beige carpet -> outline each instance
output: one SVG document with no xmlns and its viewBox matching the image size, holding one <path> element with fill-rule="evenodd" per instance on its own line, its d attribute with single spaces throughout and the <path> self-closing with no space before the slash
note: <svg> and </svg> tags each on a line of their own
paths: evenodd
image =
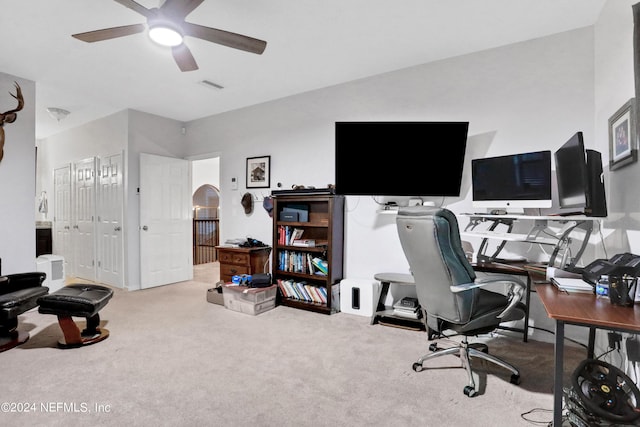
<svg viewBox="0 0 640 427">
<path fill-rule="evenodd" d="M 369 324 L 369 318 L 341 313 L 329 316 L 281 306 L 257 316 L 234 312 L 206 301 L 206 292 L 218 279 L 218 263 L 196 266 L 195 280 L 136 292 L 116 290 L 113 300 L 101 311 L 102 324 L 112 333 L 107 340 L 84 348 L 64 350 L 55 347 L 61 334 L 55 316 L 39 314 L 36 309 L 21 315 L 19 329 L 31 331 L 30 342 L 0 354 L 3 369 L 0 397 L 2 404 L 1 424 L 16 426 L 422 426 L 516 426 L 543 425 L 552 419 L 553 345 L 544 342 L 522 342 L 521 336 L 483 337 L 493 354 L 504 357 L 521 369 L 521 386 L 510 385 L 508 373 L 490 366 L 483 394 L 468 399 L 462 391 L 468 379 L 454 356 L 433 360 L 423 372 L 415 373 L 411 365 L 429 349 L 425 333 Z M 568 351 L 566 367 L 574 366 L 585 356 L 582 348 Z"/>
</svg>

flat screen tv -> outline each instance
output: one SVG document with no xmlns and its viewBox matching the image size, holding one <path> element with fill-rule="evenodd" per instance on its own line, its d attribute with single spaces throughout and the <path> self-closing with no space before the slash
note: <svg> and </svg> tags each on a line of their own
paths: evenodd
<svg viewBox="0 0 640 427">
<path fill-rule="evenodd" d="M 503 209 L 516 208 L 550 208 L 552 204 L 552 184 L 551 151 L 543 151 L 523 153 L 486 158 L 472 159 L 472 206 L 479 208 Z"/>
<path fill-rule="evenodd" d="M 559 207 L 576 209 L 573 213 L 583 213 L 588 216 L 605 217 L 607 213 L 606 200 L 604 186 L 601 154 L 594 150 L 585 149 L 583 136 L 582 132 L 575 132 L 554 154 L 556 167 Z"/>
<path fill-rule="evenodd" d="M 469 122 L 395 121 L 360 121 L 356 122 L 335 122 L 335 193 L 343 195 L 374 196 L 444 197 L 460 195 L 461 185 Z"/>
</svg>

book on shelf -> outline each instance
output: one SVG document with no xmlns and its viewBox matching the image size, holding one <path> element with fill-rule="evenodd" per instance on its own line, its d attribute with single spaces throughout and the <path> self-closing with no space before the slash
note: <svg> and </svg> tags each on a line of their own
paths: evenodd
<svg viewBox="0 0 640 427">
<path fill-rule="evenodd" d="M 315 257 L 311 259 L 313 264 L 322 274 L 327 275 L 328 273 L 328 262 L 318 257 Z"/>
<path fill-rule="evenodd" d="M 283 297 L 312 303 L 326 304 L 326 288 L 309 284 L 303 281 L 297 282 L 291 279 L 286 280 L 282 279 L 278 279 L 277 284 L 281 291 Z"/>
<path fill-rule="evenodd" d="M 418 319 L 421 317 L 420 306 L 417 298 L 409 297 L 405 297 L 393 304 L 393 314 L 402 317 L 414 319 Z"/>
<path fill-rule="evenodd" d="M 420 319 L 421 315 L 421 312 L 417 309 L 413 311 L 401 309 L 394 309 L 393 312 L 394 315 L 401 317 L 413 319 Z"/>
<path fill-rule="evenodd" d="M 300 240 L 303 234 L 304 230 L 305 229 L 297 228 L 293 228 L 287 241 L 287 244 L 292 245 L 296 240 Z"/>
<path fill-rule="evenodd" d="M 304 247 L 312 247 L 325 246 L 329 245 L 327 240 L 312 239 L 296 239 L 291 242 L 292 247 L 293 246 Z"/>
<path fill-rule="evenodd" d="M 312 302 L 317 303 L 322 303 L 322 300 L 317 292 L 317 288 L 316 286 L 307 284 L 305 287 L 310 296 L 311 296 Z"/>
<path fill-rule="evenodd" d="M 294 239 L 291 244 L 292 246 L 305 247 L 315 247 L 316 243 L 315 239 Z"/>
</svg>

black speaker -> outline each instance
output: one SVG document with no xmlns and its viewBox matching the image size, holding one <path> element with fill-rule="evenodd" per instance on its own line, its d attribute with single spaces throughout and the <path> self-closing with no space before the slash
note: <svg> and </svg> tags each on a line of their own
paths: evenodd
<svg viewBox="0 0 640 427">
<path fill-rule="evenodd" d="M 586 206 L 584 211 L 585 215 L 595 217 L 607 217 L 607 209 L 602 162 L 601 153 L 590 149 L 586 149 L 586 156 L 588 179 L 587 183 Z"/>
<path fill-rule="evenodd" d="M 352 309 L 360 309 L 360 289 L 356 287 L 352 287 Z"/>
</svg>

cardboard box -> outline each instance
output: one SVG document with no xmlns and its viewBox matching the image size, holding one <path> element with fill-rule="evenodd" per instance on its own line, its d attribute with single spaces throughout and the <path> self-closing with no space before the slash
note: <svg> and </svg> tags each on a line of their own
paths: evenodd
<svg viewBox="0 0 640 427">
<path fill-rule="evenodd" d="M 260 314 L 275 307 L 277 289 L 276 285 L 263 288 L 250 288 L 246 286 L 240 286 L 226 283 L 223 287 L 223 298 L 225 308 L 235 311 L 253 315 Z"/>
<path fill-rule="evenodd" d="M 225 308 L 235 311 L 247 314 L 253 315 L 257 315 L 272 309 L 275 307 L 275 298 L 258 303 L 254 303 L 235 299 L 229 299 L 225 300 Z"/>
<path fill-rule="evenodd" d="M 216 287 L 208 289 L 207 292 L 207 302 L 212 303 L 220 305 L 224 305 L 223 292 L 222 285 L 217 285 Z"/>
</svg>

